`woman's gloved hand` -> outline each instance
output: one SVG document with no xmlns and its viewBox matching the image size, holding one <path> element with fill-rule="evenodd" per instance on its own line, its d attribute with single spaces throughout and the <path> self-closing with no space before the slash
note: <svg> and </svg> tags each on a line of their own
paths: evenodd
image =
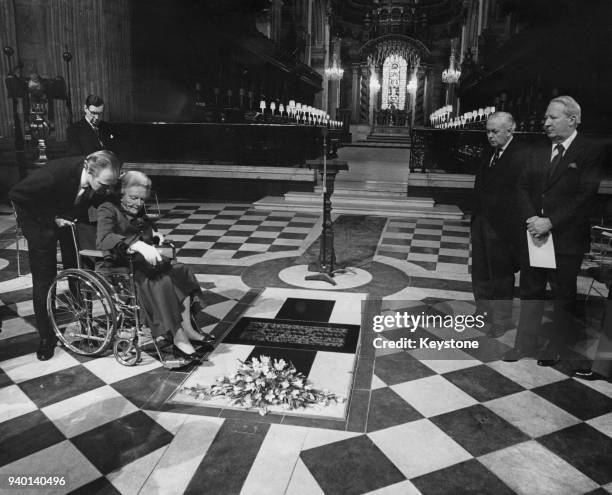
<svg viewBox="0 0 612 495">
<path fill-rule="evenodd" d="M 152 265 L 155 265 L 163 259 L 159 253 L 156 248 L 142 241 L 136 241 L 129 247 L 128 252 L 138 252 L 144 257 L 146 261 Z"/>
</svg>

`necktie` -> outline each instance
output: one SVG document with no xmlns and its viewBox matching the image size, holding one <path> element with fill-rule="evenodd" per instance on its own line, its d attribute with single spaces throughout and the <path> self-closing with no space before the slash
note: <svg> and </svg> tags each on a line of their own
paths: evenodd
<svg viewBox="0 0 612 495">
<path fill-rule="evenodd" d="M 501 154 L 500 151 L 501 150 L 496 150 L 492 158 L 489 166 L 492 168 L 495 166 L 499 159 Z"/>
<path fill-rule="evenodd" d="M 556 149 L 557 153 L 552 159 L 550 165 L 549 174 L 548 176 L 549 180 L 552 178 L 563 156 L 565 150 L 562 144 L 559 144 L 555 146 L 555 151 Z"/>
</svg>

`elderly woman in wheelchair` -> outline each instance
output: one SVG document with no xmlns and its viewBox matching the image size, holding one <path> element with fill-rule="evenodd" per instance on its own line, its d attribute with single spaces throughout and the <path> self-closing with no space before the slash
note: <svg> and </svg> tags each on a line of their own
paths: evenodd
<svg viewBox="0 0 612 495">
<path fill-rule="evenodd" d="M 151 180 L 143 173 L 132 171 L 124 174 L 120 179 L 121 194 L 115 201 L 108 201 L 99 206 L 96 244 L 99 251 L 82 250 L 81 254 L 99 256 L 95 272 L 78 269 L 65 270 L 59 274 L 49 293 L 47 307 L 54 329 L 65 346 L 76 353 L 95 356 L 102 354 L 112 343 L 116 358 L 124 364 L 133 365 L 140 360 L 141 333 L 141 317 L 152 333 L 149 342 L 154 345 L 164 365 L 175 368 L 194 363 L 202 358 L 202 348 L 196 350 L 195 345 L 209 346 L 214 340 L 211 336 L 198 330 L 195 323 L 194 310 L 202 301 L 201 289 L 191 269 L 161 254 L 157 245 L 163 244 L 163 236 L 155 230 L 154 222 L 145 212 L 145 201 L 150 194 Z M 172 358 L 164 357 L 159 344 L 164 338 L 171 342 Z"/>
</svg>

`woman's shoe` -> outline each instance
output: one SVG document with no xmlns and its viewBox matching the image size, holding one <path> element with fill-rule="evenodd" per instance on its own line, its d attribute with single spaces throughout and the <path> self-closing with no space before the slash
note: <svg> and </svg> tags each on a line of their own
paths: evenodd
<svg viewBox="0 0 612 495">
<path fill-rule="evenodd" d="M 172 344 L 172 351 L 175 358 L 185 359 L 198 360 L 199 360 L 200 355 L 199 357 L 197 350 L 193 353 L 190 354 L 183 351 L 177 346 L 174 344 Z"/>
</svg>

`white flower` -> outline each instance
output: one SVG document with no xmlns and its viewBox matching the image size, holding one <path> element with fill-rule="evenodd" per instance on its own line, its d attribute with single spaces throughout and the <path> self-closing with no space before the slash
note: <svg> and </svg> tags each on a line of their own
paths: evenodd
<svg viewBox="0 0 612 495">
<path fill-rule="evenodd" d="M 281 386 L 285 389 L 289 387 L 290 385 L 288 381 L 286 380 L 284 380 L 281 384 Z"/>
<path fill-rule="evenodd" d="M 251 382 L 246 385 L 246 390 L 249 390 L 250 391 L 255 389 L 256 388 L 254 383 Z"/>
<path fill-rule="evenodd" d="M 287 363 L 282 359 L 278 360 L 275 360 L 274 364 L 274 368 L 279 371 L 283 370 L 287 365 Z"/>
</svg>

